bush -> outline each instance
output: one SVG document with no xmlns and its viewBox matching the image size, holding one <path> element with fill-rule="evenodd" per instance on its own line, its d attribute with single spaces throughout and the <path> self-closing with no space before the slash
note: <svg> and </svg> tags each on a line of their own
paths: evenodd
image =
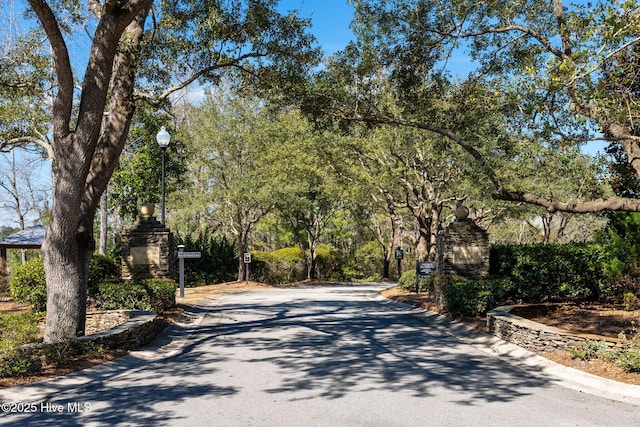
<svg viewBox="0 0 640 427">
<path fill-rule="evenodd" d="M 323 280 L 342 280 L 344 277 L 342 270 L 344 265 L 343 260 L 339 253 L 333 248 L 323 248 L 316 248 L 316 262 L 317 278 Z"/>
<path fill-rule="evenodd" d="M 404 272 L 403 272 L 401 276 L 398 281 L 398 286 L 403 289 L 407 291 L 416 292 L 416 277 L 417 275 L 416 270 L 409 270 Z M 419 281 L 419 292 L 433 292 L 433 278 L 426 279 L 422 278 Z"/>
<path fill-rule="evenodd" d="M 44 268 L 42 258 L 37 258 L 33 258 L 16 268 L 12 275 L 10 283 L 10 291 L 13 298 L 18 301 L 30 301 L 34 311 L 46 311 L 46 282 Z"/>
<path fill-rule="evenodd" d="M 356 249 L 354 255 L 350 260 L 346 269 L 346 273 L 351 280 L 361 280 L 363 281 L 379 279 L 382 275 L 383 269 L 383 258 L 380 244 L 376 241 L 371 241 Z"/>
<path fill-rule="evenodd" d="M 587 339 L 582 343 L 578 344 L 574 347 L 568 350 L 572 358 L 577 358 L 581 360 L 586 361 L 593 358 L 600 357 L 607 357 L 606 355 L 609 351 L 609 347 L 607 342 L 602 340 L 595 340 Z"/>
<path fill-rule="evenodd" d="M 270 275 L 273 281 L 267 283 L 287 283 L 294 282 L 306 279 L 307 275 L 306 259 L 304 253 L 300 248 L 292 247 L 288 247 L 271 252 L 272 262 L 270 265 Z"/>
<path fill-rule="evenodd" d="M 610 212 L 608 216 L 609 222 L 606 229 L 596 237 L 596 241 L 602 245 L 605 254 L 602 258 L 602 262 L 604 273 L 611 286 L 610 290 L 611 296 L 619 297 L 625 292 L 632 292 L 640 296 L 640 282 L 638 278 L 640 271 L 640 212 Z"/>
<path fill-rule="evenodd" d="M 442 303 L 445 309 L 455 316 L 467 315 L 470 316 L 484 316 L 486 312 L 497 306 L 502 305 L 505 301 L 505 295 L 510 286 L 509 280 L 502 278 L 484 278 L 468 280 L 455 276 L 441 276 L 434 285 L 436 289 L 436 294 L 441 295 Z"/>
<path fill-rule="evenodd" d="M 0 378 L 26 376 L 39 373 L 42 367 L 42 363 L 39 357 L 35 355 L 17 356 L 10 356 L 0 355 Z"/>
<path fill-rule="evenodd" d="M 263 283 L 277 283 L 272 273 L 273 266 L 275 263 L 275 257 L 270 252 L 262 251 L 252 251 L 252 262 L 250 265 L 250 278 L 255 281 Z"/>
<path fill-rule="evenodd" d="M 124 309 L 133 309 L 160 312 L 165 310 L 175 305 L 175 294 L 177 287 L 176 281 L 168 279 L 151 279 L 140 283 L 122 282 L 118 281 L 104 282 L 98 285 L 98 291 L 95 298 L 96 306 L 101 309 L 107 310 Z"/>
<path fill-rule="evenodd" d="M 174 280 L 168 279 L 151 279 L 144 282 L 145 287 L 148 293 L 150 304 L 152 311 L 161 312 L 166 310 L 176 305 L 176 296 L 177 284 Z"/>
<path fill-rule="evenodd" d="M 510 282 L 510 294 L 505 297 L 519 302 L 536 303 L 551 300 L 563 300 L 567 298 L 586 300 L 595 300 L 599 298 L 601 287 L 604 282 L 600 262 L 603 254 L 600 246 L 591 244 L 581 244 L 571 243 L 560 245 L 541 244 L 525 245 L 494 245 L 491 249 L 491 274 L 508 278 Z"/>
<path fill-rule="evenodd" d="M 190 252 L 192 251 L 201 252 L 201 257 L 196 259 L 191 259 L 185 263 L 185 275 L 184 277 L 186 286 L 195 286 L 220 283 L 236 280 L 237 276 L 238 259 L 235 253 L 236 248 L 234 242 L 230 242 L 225 238 L 218 238 L 209 231 L 202 231 L 196 234 L 193 233 L 186 236 L 181 242 L 185 247 L 185 251 Z"/>
<path fill-rule="evenodd" d="M 627 338 L 626 334 L 620 334 L 621 346 L 612 348 L 604 341 L 587 340 L 583 343 L 577 345 L 568 351 L 572 357 L 582 360 L 587 360 L 595 358 L 611 362 L 626 372 L 640 372 L 640 334 L 636 333 L 632 338 Z"/>
<path fill-rule="evenodd" d="M 6 295 L 10 293 L 9 280 L 8 274 L 4 271 L 0 269 L 0 295 Z"/>
<path fill-rule="evenodd" d="M 88 282 L 88 294 L 93 297 L 97 291 L 99 283 L 106 281 L 111 281 L 119 279 L 121 276 L 121 265 L 115 257 L 105 255 L 95 254 L 92 258 L 89 265 Z"/>
<path fill-rule="evenodd" d="M 265 283 L 276 284 L 289 283 L 303 280 L 307 278 L 307 264 L 305 254 L 300 248 L 294 247 L 288 247 L 270 252 L 260 251 L 252 251 L 252 262 L 250 266 L 250 276 L 253 280 Z M 332 248 L 318 248 L 316 251 L 316 262 L 317 278 L 324 280 L 338 280 L 342 278 L 343 261 L 339 254 Z"/>
<path fill-rule="evenodd" d="M 40 359 L 36 356 L 26 356 L 19 353 L 19 347 L 37 340 L 38 323 L 39 315 L 31 313 L 0 313 L 0 377 L 10 377 L 27 375 L 38 372 L 41 366 Z"/>
</svg>

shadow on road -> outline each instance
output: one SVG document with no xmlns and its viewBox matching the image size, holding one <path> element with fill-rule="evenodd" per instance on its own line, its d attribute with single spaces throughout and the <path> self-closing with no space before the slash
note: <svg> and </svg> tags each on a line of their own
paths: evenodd
<svg viewBox="0 0 640 427">
<path fill-rule="evenodd" d="M 281 384 L 265 391 L 273 394 L 295 391 L 307 391 L 306 397 L 338 398 L 348 393 L 366 390 L 407 391 L 418 397 L 428 397 L 437 391 L 451 394 L 451 400 L 463 405 L 473 405 L 497 401 L 511 401 L 549 383 L 542 377 L 529 376 L 505 362 L 488 356 L 464 344 L 455 338 L 425 324 L 408 314 L 382 308 L 380 304 L 371 301 L 353 302 L 338 300 L 311 301 L 301 300 L 289 302 L 225 305 L 218 308 L 212 316 L 220 316 L 221 322 L 215 326 L 201 328 L 190 348 L 197 349 L 201 341 L 208 341 L 212 336 L 225 337 L 216 341 L 215 348 L 223 354 L 236 354 L 237 348 L 250 349 L 241 353 L 252 355 L 241 361 L 247 363 L 268 362 L 277 366 Z"/>
</svg>

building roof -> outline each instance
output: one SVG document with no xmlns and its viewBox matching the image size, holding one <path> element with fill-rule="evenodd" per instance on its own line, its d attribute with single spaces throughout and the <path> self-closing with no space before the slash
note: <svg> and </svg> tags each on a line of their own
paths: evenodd
<svg viewBox="0 0 640 427">
<path fill-rule="evenodd" d="M 0 241 L 0 247 L 7 248 L 40 248 L 45 238 L 46 227 L 42 225 L 35 225 L 37 226 L 30 227 L 12 235 L 8 236 Z"/>
</svg>

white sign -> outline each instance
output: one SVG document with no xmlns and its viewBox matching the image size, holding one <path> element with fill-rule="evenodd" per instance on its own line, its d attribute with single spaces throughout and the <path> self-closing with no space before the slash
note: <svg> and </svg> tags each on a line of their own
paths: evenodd
<svg viewBox="0 0 640 427">
<path fill-rule="evenodd" d="M 244 263 L 246 264 L 250 264 L 252 262 L 251 255 L 250 253 L 244 253 Z"/>
<path fill-rule="evenodd" d="M 201 252 L 178 252 L 178 258 L 201 258 Z"/>
</svg>

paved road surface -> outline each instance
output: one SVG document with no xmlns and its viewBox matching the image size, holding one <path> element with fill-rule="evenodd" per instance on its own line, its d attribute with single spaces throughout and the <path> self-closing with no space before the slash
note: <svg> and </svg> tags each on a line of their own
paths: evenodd
<svg viewBox="0 0 640 427">
<path fill-rule="evenodd" d="M 380 285 L 347 287 L 296 288 L 259 291 L 228 295 L 208 301 L 210 310 L 182 352 L 170 358 L 146 365 L 125 375 L 29 404 L 35 413 L 0 414 L 0 424 L 46 426 L 128 425 L 171 426 L 632 426 L 640 424 L 640 407 L 610 400 L 562 387 L 540 372 L 527 372 L 509 360 L 482 352 L 439 328 L 426 324 L 402 306 L 382 302 L 375 297 Z"/>
</svg>

